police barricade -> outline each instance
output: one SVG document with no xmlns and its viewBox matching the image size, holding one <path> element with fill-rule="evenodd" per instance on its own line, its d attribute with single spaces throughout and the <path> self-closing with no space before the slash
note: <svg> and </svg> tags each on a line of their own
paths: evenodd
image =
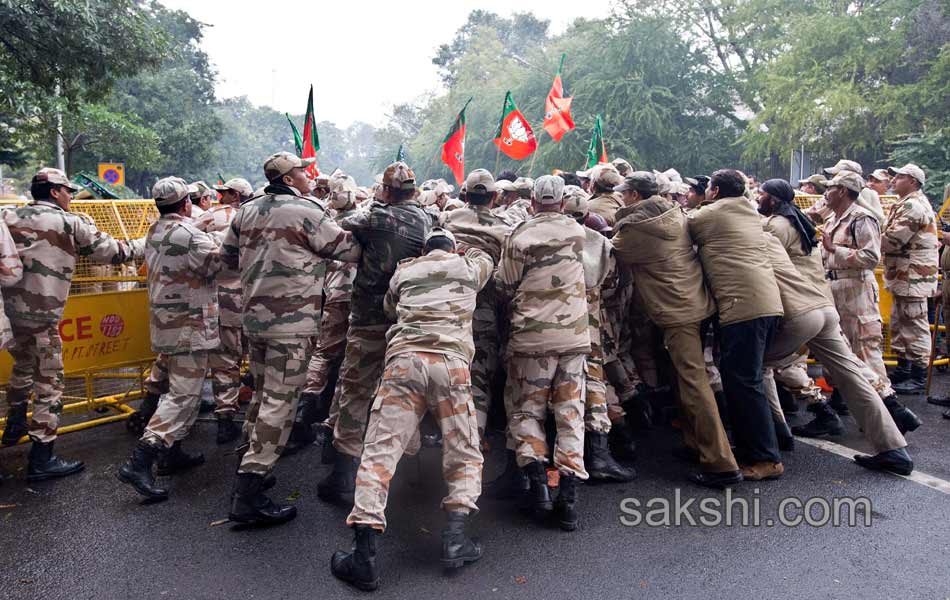
<svg viewBox="0 0 950 600">
<path fill-rule="evenodd" d="M 87 258 L 79 258 L 59 329 L 62 340 L 65 383 L 62 413 L 87 413 L 59 427 L 60 434 L 127 419 L 134 410 L 127 404 L 143 396 L 143 381 L 156 355 L 150 349 L 149 307 L 142 259 L 119 266 L 92 264 Z M 158 215 L 152 200 L 75 200 L 69 210 L 93 222 L 98 229 L 118 239 L 127 240 L 143 237 Z M 0 384 L 4 387 L 3 400 L 0 404 L 0 429 L 4 427 L 7 408 L 4 391 L 12 369 L 12 359 L 9 352 L 0 352 Z M 22 201 L 3 201 L 0 210 L 6 210 L 26 203 Z"/>
<path fill-rule="evenodd" d="M 880 265 L 875 270 L 875 274 L 879 288 L 879 310 L 883 323 L 884 345 L 884 361 L 887 366 L 897 366 L 897 357 L 892 351 L 890 344 L 890 337 L 889 324 L 893 300 L 890 292 L 885 288 L 883 280 L 883 269 Z M 822 196 L 817 195 L 796 195 L 794 202 L 800 209 L 805 210 L 814 205 Z M 882 210 L 885 215 L 889 215 L 891 210 L 899 198 L 893 194 L 880 196 Z M 950 358 L 941 354 L 940 349 L 944 346 L 939 346 L 935 353 L 933 365 L 944 369 L 950 362 Z M 944 202 L 937 214 L 937 221 L 940 222 L 944 215 L 950 217 L 950 196 Z M 941 324 L 936 328 L 945 335 L 947 330 L 945 324 Z M 946 324 L 946 320 L 950 315 L 943 315 L 941 322 Z M 932 332 L 935 324 L 931 322 L 930 327 Z M 942 283 L 942 274 L 939 278 Z"/>
</svg>

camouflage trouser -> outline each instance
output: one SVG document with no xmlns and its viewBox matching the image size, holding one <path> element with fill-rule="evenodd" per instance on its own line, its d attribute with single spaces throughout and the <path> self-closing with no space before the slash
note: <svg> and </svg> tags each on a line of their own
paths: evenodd
<svg viewBox="0 0 950 600">
<path fill-rule="evenodd" d="M 175 442 L 184 440 L 198 416 L 201 394 L 210 358 L 210 354 L 216 350 L 176 354 L 164 354 L 164 361 L 167 368 L 167 393 L 163 395 L 154 414 L 150 420 L 141 439 L 145 442 L 170 448 Z"/>
<path fill-rule="evenodd" d="M 477 511 L 476 502 L 481 492 L 483 458 L 479 446 L 479 437 L 471 388 L 469 366 L 465 360 L 441 354 L 424 352 L 409 352 L 391 357 L 387 363 L 371 410 L 356 483 L 353 508 L 347 519 L 347 525 L 369 525 L 381 531 L 386 527 L 385 511 L 390 483 L 403 452 L 417 432 L 420 422 L 428 409 L 438 421 L 443 435 L 442 458 L 444 479 L 449 491 L 440 504 L 444 510 L 468 513 Z"/>
<path fill-rule="evenodd" d="M 894 296 L 890 319 L 891 348 L 899 356 L 906 359 L 919 366 L 926 367 L 929 362 L 931 351 L 931 334 L 929 325 L 927 299 L 915 297 Z"/>
<path fill-rule="evenodd" d="M 345 352 L 350 302 L 335 302 L 324 305 L 319 334 L 314 345 L 308 368 L 306 383 L 303 392 L 318 395 L 323 393 L 328 383 L 331 371 L 341 363 Z"/>
<path fill-rule="evenodd" d="M 345 354 L 337 386 L 335 400 L 338 404 L 339 411 L 334 427 L 334 446 L 336 450 L 350 456 L 357 457 L 361 454 L 369 409 L 384 366 L 386 343 L 385 335 L 389 325 L 360 326 L 351 325 L 348 330 Z"/>
<path fill-rule="evenodd" d="M 149 374 L 144 383 L 144 387 L 148 393 L 160 396 L 168 392 L 169 385 L 168 364 L 168 355 L 164 353 L 159 353 L 156 357 L 151 366 Z"/>
<path fill-rule="evenodd" d="M 879 294 L 876 282 L 869 279 L 861 281 L 857 280 L 832 281 L 832 287 L 836 308 L 839 314 L 841 330 L 855 355 L 870 368 L 876 378 L 871 384 L 883 399 L 894 394 L 883 360 L 883 327 L 878 307 Z"/>
<path fill-rule="evenodd" d="M 567 354 L 543 357 L 515 355 L 510 358 L 505 394 L 510 435 L 516 444 L 517 462 L 522 467 L 533 461 L 547 463 L 549 450 L 544 429 L 548 406 L 553 411 L 557 434 L 554 452 L 554 465 L 562 473 L 574 475 L 583 480 L 589 478 L 584 466 L 584 399 L 586 354 Z"/>
<path fill-rule="evenodd" d="M 471 365 L 472 391 L 476 413 L 479 432 L 484 435 L 491 404 L 492 381 L 498 368 L 499 352 L 499 342 L 496 330 L 486 331 L 480 327 L 476 330 L 473 326 L 473 334 L 475 353 Z"/>
<path fill-rule="evenodd" d="M 62 344 L 56 323 L 21 321 L 11 321 L 13 340 L 8 349 L 13 358 L 13 366 L 7 390 L 7 399 L 10 407 L 27 404 L 31 389 L 35 392 L 32 415 L 29 427 L 29 437 L 34 441 L 46 443 L 56 440 L 62 404 L 64 381 L 62 354 Z"/>
<path fill-rule="evenodd" d="M 611 422 L 608 415 L 608 404 L 604 370 L 604 366 L 600 361 L 589 359 L 585 361 L 585 392 L 584 396 L 585 413 L 584 417 L 585 425 L 585 430 L 597 433 L 609 433 L 611 428 Z"/>
<path fill-rule="evenodd" d="M 300 393 L 306 378 L 307 354 L 309 343 L 306 339 L 258 339 L 250 341 L 250 367 L 255 383 L 254 395 L 245 417 L 244 433 L 248 446 L 237 472 L 264 475 L 269 473 L 278 459 L 289 437 Z"/>
<path fill-rule="evenodd" d="M 221 415 L 232 416 L 239 411 L 240 371 L 245 352 L 245 346 L 241 327 L 220 326 L 219 333 L 221 342 L 219 347 L 211 353 L 210 362 L 212 385 L 216 406 L 215 415 Z"/>
<path fill-rule="evenodd" d="M 776 384 L 782 385 L 797 399 L 803 400 L 808 404 L 824 401 L 824 397 L 821 390 L 807 372 L 807 354 L 798 354 L 796 358 L 786 361 L 786 366 L 775 368 L 773 374 Z"/>
</svg>

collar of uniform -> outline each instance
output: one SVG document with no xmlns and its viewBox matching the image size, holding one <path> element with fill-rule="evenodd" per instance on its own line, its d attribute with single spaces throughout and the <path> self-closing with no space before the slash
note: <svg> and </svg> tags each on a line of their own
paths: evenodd
<svg viewBox="0 0 950 600">
<path fill-rule="evenodd" d="M 37 200 L 34 200 L 33 205 L 42 205 L 54 208 L 61 211 L 66 212 L 58 203 L 51 199 L 41 199 Z"/>
<path fill-rule="evenodd" d="M 169 220 L 173 220 L 182 221 L 189 220 L 189 218 L 182 215 L 178 213 L 168 213 L 170 214 L 161 215 L 159 219 Z"/>
</svg>

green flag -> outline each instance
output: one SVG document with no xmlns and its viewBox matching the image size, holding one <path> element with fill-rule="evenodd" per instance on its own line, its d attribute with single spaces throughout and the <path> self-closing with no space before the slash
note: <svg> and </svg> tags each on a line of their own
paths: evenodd
<svg viewBox="0 0 950 600">
<path fill-rule="evenodd" d="M 284 113 L 292 129 L 294 140 L 296 153 L 299 157 L 302 151 L 302 140 L 300 134 L 290 117 L 288 113 Z"/>
<path fill-rule="evenodd" d="M 608 163 L 608 160 L 603 137 L 601 115 L 597 114 L 595 124 L 591 140 L 587 154 L 587 169 L 593 168 L 596 164 Z"/>
<path fill-rule="evenodd" d="M 396 155 L 395 162 L 406 162 L 406 154 L 404 149 L 404 145 L 401 143 L 398 148 Z"/>
</svg>

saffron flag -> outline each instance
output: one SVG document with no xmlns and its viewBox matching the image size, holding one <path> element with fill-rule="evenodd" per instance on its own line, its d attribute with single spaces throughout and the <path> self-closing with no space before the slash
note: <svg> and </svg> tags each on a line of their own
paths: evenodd
<svg viewBox="0 0 950 600">
<path fill-rule="evenodd" d="M 499 129 L 494 142 L 501 152 L 512 159 L 521 160 L 531 155 L 537 149 L 537 141 L 531 128 L 524 116 L 516 106 L 509 90 L 506 94 Z"/>
<path fill-rule="evenodd" d="M 313 107 L 313 86 L 311 85 L 309 94 L 302 139 L 302 148 L 299 154 L 301 158 L 316 158 L 316 153 L 320 148 Z M 314 178 L 319 175 L 319 172 L 316 161 L 305 170 Z"/>
<path fill-rule="evenodd" d="M 562 54 L 558 70 L 545 104 L 544 129 L 554 141 L 559 142 L 565 133 L 574 128 L 574 123 L 570 112 L 572 97 L 564 97 L 564 89 L 561 74 L 566 54 Z"/>
<path fill-rule="evenodd" d="M 450 130 L 443 140 L 441 158 L 442 162 L 449 167 L 459 185 L 463 183 L 465 178 L 464 161 L 466 124 L 465 119 L 465 111 L 472 98 L 469 98 L 457 116 Z"/>
</svg>

